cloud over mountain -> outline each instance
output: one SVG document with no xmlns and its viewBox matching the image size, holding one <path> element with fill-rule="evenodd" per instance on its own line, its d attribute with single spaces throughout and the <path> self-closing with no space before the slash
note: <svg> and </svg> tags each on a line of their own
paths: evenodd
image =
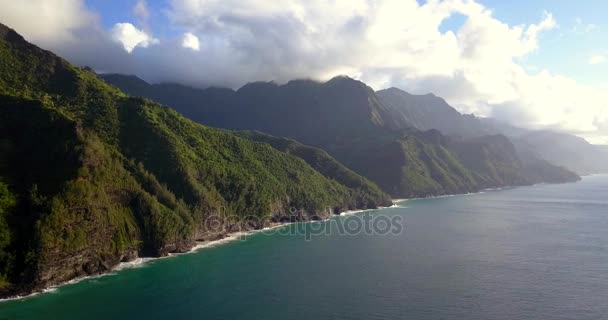
<svg viewBox="0 0 608 320">
<path fill-rule="evenodd" d="M 430 1 L 423 5 L 414 0 L 390 0 L 373 2 L 364 0 L 293 0 L 286 2 L 251 0 L 168 0 L 164 13 L 177 35 L 159 39 L 147 25 L 150 14 L 144 1 L 137 1 L 133 21 L 122 21 L 109 30 L 103 29 L 94 14 L 79 0 L 54 1 L 32 0 L 25 5 L 11 1 L 0 0 L 3 7 L 0 19 L 21 32 L 31 41 L 58 52 L 76 63 L 89 65 L 101 71 L 136 74 L 151 82 L 172 81 L 198 86 L 212 85 L 237 87 L 247 82 L 259 80 L 272 80 L 283 82 L 296 78 L 326 79 L 338 74 L 345 74 L 362 80 L 378 89 L 395 86 L 417 93 L 435 92 L 462 111 L 496 117 L 529 127 L 550 127 L 584 135 L 599 141 L 608 137 L 608 94 L 546 70 L 531 72 L 518 62 L 539 48 L 539 37 L 559 26 L 550 13 L 539 14 L 538 22 L 527 25 L 509 25 L 497 19 L 490 10 L 477 2 L 464 0 Z M 464 23 L 452 31 L 441 31 L 446 20 L 455 15 L 464 17 Z"/>
</svg>

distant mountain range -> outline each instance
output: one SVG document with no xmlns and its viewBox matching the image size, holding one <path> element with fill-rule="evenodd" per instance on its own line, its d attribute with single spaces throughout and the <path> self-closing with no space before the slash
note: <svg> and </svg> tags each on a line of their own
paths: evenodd
<svg viewBox="0 0 608 320">
<path fill-rule="evenodd" d="M 542 159 L 574 171 L 582 175 L 608 172 L 608 154 L 605 146 L 592 145 L 582 138 L 569 134 L 546 130 L 527 130 L 492 119 L 476 117 L 472 115 L 463 115 L 449 105 L 442 99 L 433 95 L 412 95 L 395 87 L 377 92 L 382 101 L 392 108 L 394 116 L 410 126 L 422 130 L 436 129 L 446 134 L 467 137 L 472 137 L 490 134 L 503 134 L 509 137 L 516 147 L 521 157 L 527 159 Z"/>
<path fill-rule="evenodd" d="M 528 184 L 550 181 L 555 182 L 577 180 L 577 175 L 538 158 L 522 160 L 511 141 L 493 129 L 489 122 L 470 116 L 463 116 L 439 98 L 432 95 L 416 96 L 392 89 L 377 93 L 365 84 L 347 77 L 337 77 L 324 83 L 307 80 L 294 80 L 284 85 L 262 82 L 248 84 L 237 90 L 215 88 L 199 89 L 173 84 L 150 85 L 137 77 L 107 74 L 100 77 L 131 95 L 146 97 L 172 107 L 187 117 L 206 125 L 234 130 L 255 130 L 277 136 L 286 137 L 323 149 L 352 170 L 370 179 L 395 197 L 412 197 L 471 192 L 493 187 Z M 466 134 L 454 135 L 458 131 L 468 130 Z M 441 130 L 451 135 L 442 135 Z"/>
<path fill-rule="evenodd" d="M 415 128 L 422 131 L 434 129 L 439 130 L 445 135 L 467 137 L 465 138 L 487 135 L 504 134 L 492 124 L 472 115 L 464 115 L 459 112 L 448 104 L 445 100 L 432 94 L 420 95 L 414 95 L 396 88 L 390 88 L 378 91 L 377 94 L 383 103 L 390 108 L 392 116 L 403 126 Z"/>
</svg>

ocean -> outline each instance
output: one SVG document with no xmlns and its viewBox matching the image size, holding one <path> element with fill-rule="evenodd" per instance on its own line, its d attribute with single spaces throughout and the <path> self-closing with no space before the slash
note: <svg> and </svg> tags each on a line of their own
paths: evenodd
<svg viewBox="0 0 608 320">
<path fill-rule="evenodd" d="M 0 319 L 350 319 L 608 319 L 608 175 L 594 175 L 577 183 L 553 185 L 549 184 L 489 191 L 476 194 L 402 201 L 397 207 L 361 212 L 317 222 L 290 225 L 246 236 L 189 254 L 151 261 L 107 275 L 55 288 L 46 293 L 22 299 L 0 302 Z"/>
</svg>

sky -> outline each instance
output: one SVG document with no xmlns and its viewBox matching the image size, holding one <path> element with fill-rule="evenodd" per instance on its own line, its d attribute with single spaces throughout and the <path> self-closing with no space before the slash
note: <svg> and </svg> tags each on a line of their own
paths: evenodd
<svg viewBox="0 0 608 320">
<path fill-rule="evenodd" d="M 608 21 L 603 17 L 608 10 L 608 1 L 534 0 L 428 0 L 276 0 L 30 0 L 24 1 L 0 0 L 0 21 L 15 29 L 33 43 L 55 52 L 76 64 L 89 66 L 100 72 L 135 74 L 150 82 L 176 82 L 197 87 L 222 86 L 237 88 L 251 81 L 273 81 L 281 83 L 298 78 L 310 78 L 323 81 L 338 75 L 346 75 L 363 81 L 376 90 L 394 86 L 419 95 L 430 92 L 442 97 L 461 112 L 497 118 L 519 126 L 536 129 L 554 129 L 579 135 L 594 143 L 608 144 Z"/>
</svg>

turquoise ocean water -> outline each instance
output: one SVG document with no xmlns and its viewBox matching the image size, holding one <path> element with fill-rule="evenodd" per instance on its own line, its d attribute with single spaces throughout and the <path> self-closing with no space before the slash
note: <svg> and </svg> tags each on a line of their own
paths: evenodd
<svg viewBox="0 0 608 320">
<path fill-rule="evenodd" d="M 156 260 L 138 267 L 60 287 L 51 292 L 20 300 L 0 302 L 0 319 L 343 319 L 608 319 L 608 175 L 597 175 L 573 184 L 531 186 L 459 196 L 404 201 L 400 207 L 383 209 L 314 223 L 314 230 L 306 232 L 305 225 L 292 225 L 178 257 Z M 356 229 L 366 216 L 385 219 L 375 227 L 382 229 L 387 221 L 393 223 L 400 219 L 403 229 L 392 232 L 368 232 Z"/>
</svg>

